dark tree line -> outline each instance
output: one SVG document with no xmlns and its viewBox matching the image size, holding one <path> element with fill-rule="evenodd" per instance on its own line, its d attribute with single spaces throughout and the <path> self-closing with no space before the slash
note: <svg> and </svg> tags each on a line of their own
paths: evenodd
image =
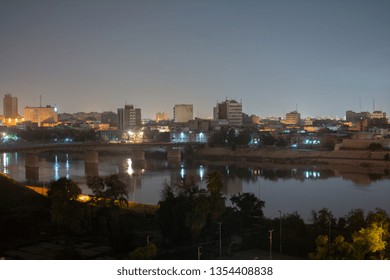
<svg viewBox="0 0 390 280">
<path fill-rule="evenodd" d="M 14 132 L 23 140 L 30 142 L 45 142 L 62 141 L 68 138 L 78 142 L 89 141 L 97 141 L 97 135 L 94 129 L 84 130 L 79 130 L 71 128 L 46 128 L 40 127 L 34 128 L 28 127 L 24 130 L 18 130 Z"/>
<path fill-rule="evenodd" d="M 231 196 L 229 205 L 221 192 L 223 180 L 220 172 L 212 172 L 207 175 L 207 189 L 202 189 L 190 180 L 185 179 L 178 185 L 164 187 L 155 217 L 151 219 L 143 219 L 140 225 L 126 209 L 126 205 L 119 202 L 127 199 L 126 187 L 116 175 L 88 178 L 88 185 L 94 194 L 88 202 L 81 203 L 78 199 L 81 192 L 79 187 L 71 180 L 64 178 L 51 182 L 48 194 L 51 205 L 52 221 L 63 230 L 79 233 L 100 234 L 108 239 L 115 250 L 129 252 L 143 244 L 145 236 L 137 236 L 134 231 L 144 223 L 152 223 L 151 230 L 158 229 L 161 237 L 160 247 L 140 247 L 131 254 L 131 258 L 154 258 L 158 249 L 173 249 L 211 242 L 216 253 L 216 245 L 220 234 L 223 241 L 223 253 L 228 253 L 237 238 L 241 240 L 240 249 L 257 248 L 269 251 L 269 230 L 273 230 L 274 251 L 283 250 L 284 254 L 296 256 L 303 259 L 389 259 L 390 219 L 385 210 L 379 209 L 366 213 L 361 209 L 352 210 L 345 216 L 336 219 L 331 211 L 325 208 L 312 212 L 312 223 L 306 224 L 297 212 L 285 213 L 277 218 L 271 219 L 264 217 L 263 210 L 266 204 L 251 193 L 242 193 Z"/>
</svg>

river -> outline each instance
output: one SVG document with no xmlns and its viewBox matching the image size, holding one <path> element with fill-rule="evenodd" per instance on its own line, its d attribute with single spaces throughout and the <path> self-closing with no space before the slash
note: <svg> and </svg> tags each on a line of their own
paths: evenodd
<svg viewBox="0 0 390 280">
<path fill-rule="evenodd" d="M 265 202 L 264 214 L 270 218 L 279 216 L 279 210 L 283 213 L 290 213 L 297 211 L 306 221 L 310 221 L 311 211 L 327 207 L 337 218 L 346 215 L 350 210 L 360 208 L 366 211 L 373 211 L 376 207 L 381 208 L 390 213 L 390 179 L 389 170 L 383 169 L 372 170 L 343 166 L 334 167 L 324 166 L 269 166 L 265 167 L 237 166 L 233 164 L 215 165 L 203 163 L 182 163 L 178 166 L 173 168 L 164 160 L 147 160 L 144 168 L 135 168 L 132 160 L 129 156 L 121 155 L 99 155 L 99 162 L 98 171 L 99 177 L 117 173 L 128 188 L 130 201 L 151 204 L 158 204 L 164 183 L 172 185 L 184 179 L 193 180 L 202 188 L 206 188 L 206 176 L 208 172 L 215 170 L 219 171 L 223 174 L 224 182 L 223 194 L 227 197 L 241 192 L 251 192 Z M 84 194 L 91 193 L 86 184 L 85 166 L 82 155 L 60 153 L 40 154 L 39 163 L 39 181 L 41 185 L 46 186 L 52 181 L 64 176 L 73 180 L 81 187 Z M 27 183 L 26 179 L 25 160 L 24 155 L 20 153 L 2 153 L 0 157 L 0 171 L 23 183 Z"/>
</svg>

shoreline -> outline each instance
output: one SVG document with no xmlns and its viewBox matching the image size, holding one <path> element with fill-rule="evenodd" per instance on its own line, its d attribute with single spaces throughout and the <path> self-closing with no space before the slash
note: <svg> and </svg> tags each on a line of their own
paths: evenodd
<svg viewBox="0 0 390 280">
<path fill-rule="evenodd" d="M 232 162 L 246 164 L 272 164 L 284 165 L 288 164 L 303 165 L 318 165 L 322 166 L 331 165 L 346 165 L 365 168 L 383 168 L 390 169 L 390 161 L 385 159 L 385 155 L 390 154 L 390 151 L 349 150 L 329 151 L 307 150 L 296 150 L 276 148 L 264 148 L 260 149 L 240 148 L 233 151 L 230 147 L 215 147 L 211 148 L 207 147 L 197 151 L 196 155 L 196 159 L 201 161 L 204 160 L 212 162 Z"/>
</svg>

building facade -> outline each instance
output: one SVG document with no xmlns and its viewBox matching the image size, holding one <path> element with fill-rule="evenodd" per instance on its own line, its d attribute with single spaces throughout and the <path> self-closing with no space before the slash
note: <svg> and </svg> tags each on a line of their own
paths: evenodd
<svg viewBox="0 0 390 280">
<path fill-rule="evenodd" d="M 300 124 L 301 116 L 297 111 L 294 111 L 286 114 L 285 124 L 290 125 L 298 125 Z"/>
<path fill-rule="evenodd" d="M 219 103 L 217 103 L 217 105 L 214 109 L 214 119 L 218 119 L 220 120 L 222 119 L 227 120 L 230 126 L 241 126 L 243 122 L 242 111 L 242 103 L 235 100 L 226 100 L 226 101 Z"/>
<path fill-rule="evenodd" d="M 24 119 L 26 122 L 37 123 L 39 127 L 42 126 L 54 126 L 58 124 L 58 115 L 57 110 L 56 108 L 49 105 L 45 106 L 47 107 L 28 107 L 28 106 L 24 108 Z"/>
<path fill-rule="evenodd" d="M 110 111 L 106 111 L 101 114 L 101 123 L 108 124 L 110 124 L 110 126 L 116 126 L 118 123 L 118 115 L 115 113 Z"/>
<path fill-rule="evenodd" d="M 128 130 L 143 126 L 142 125 L 141 112 L 141 108 L 136 108 L 132 105 L 125 105 L 125 107 L 123 108 L 118 108 L 118 128 L 121 130 Z"/>
<path fill-rule="evenodd" d="M 174 122 L 179 123 L 183 123 L 188 122 L 188 121 L 193 119 L 193 105 L 191 104 L 178 104 L 174 106 L 173 110 Z"/>
<path fill-rule="evenodd" d="M 3 113 L 5 118 L 17 118 L 18 116 L 18 101 L 17 97 L 14 97 L 10 94 L 5 94 L 4 98 L 3 99 Z"/>
<path fill-rule="evenodd" d="M 73 117 L 78 120 L 85 121 L 89 120 L 92 121 L 96 121 L 100 122 L 101 121 L 101 117 L 102 113 L 96 112 L 78 112 L 73 114 Z"/>
<path fill-rule="evenodd" d="M 371 114 L 371 118 L 374 119 L 385 119 L 386 117 L 386 112 L 379 111 L 375 111 Z"/>
<path fill-rule="evenodd" d="M 157 122 L 161 121 L 165 121 L 169 120 L 168 115 L 167 113 L 163 112 L 160 112 L 156 113 L 156 120 Z"/>
<path fill-rule="evenodd" d="M 368 112 L 362 112 L 358 113 L 351 111 L 346 111 L 346 121 L 349 122 L 355 123 L 366 119 L 371 119 L 371 114 Z"/>
</svg>

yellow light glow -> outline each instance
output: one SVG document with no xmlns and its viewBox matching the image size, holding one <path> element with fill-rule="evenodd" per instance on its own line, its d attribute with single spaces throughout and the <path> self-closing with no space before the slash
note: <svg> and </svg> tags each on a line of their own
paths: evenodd
<svg viewBox="0 0 390 280">
<path fill-rule="evenodd" d="M 81 194 L 79 196 L 78 194 L 77 200 L 81 202 L 86 202 L 90 200 L 91 198 L 90 196 Z"/>
</svg>

